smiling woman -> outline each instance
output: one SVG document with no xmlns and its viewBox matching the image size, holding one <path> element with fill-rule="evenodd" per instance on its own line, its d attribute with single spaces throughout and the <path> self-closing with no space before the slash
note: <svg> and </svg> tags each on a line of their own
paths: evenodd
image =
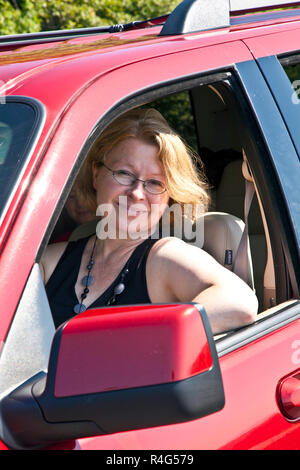
<svg viewBox="0 0 300 470">
<path fill-rule="evenodd" d="M 243 281 L 223 267 L 204 251 L 172 236 L 160 238 L 157 228 L 170 202 L 175 203 L 181 208 L 188 204 L 192 206 L 192 218 L 197 210 L 197 205 L 206 206 L 209 199 L 206 188 L 204 176 L 198 174 L 192 157 L 180 137 L 173 131 L 159 112 L 153 109 L 136 109 L 126 113 L 107 127 L 88 156 L 77 180 L 77 191 L 90 209 L 94 208 L 101 220 L 98 224 L 96 234 L 75 242 L 54 244 L 49 246 L 41 262 L 50 305 L 56 326 L 73 316 L 90 308 L 115 304 L 141 304 L 154 303 L 197 302 L 203 304 L 207 311 L 214 334 L 250 323 L 256 318 L 257 302 L 254 293 Z M 103 236 L 102 225 L 106 220 L 105 211 L 111 224 L 115 224 L 114 230 Z"/>
<path fill-rule="evenodd" d="M 104 131 L 88 156 L 84 164 L 78 179 L 78 188 L 79 194 L 83 195 L 85 201 L 95 212 L 97 207 L 96 192 L 92 182 L 93 174 L 92 167 L 107 164 L 107 156 L 118 144 L 126 139 L 140 139 L 145 144 L 155 146 L 157 155 L 158 175 L 162 170 L 169 198 L 179 204 L 192 204 L 196 214 L 197 205 L 201 203 L 206 211 L 209 200 L 205 175 L 196 170 L 196 162 L 200 159 L 189 151 L 180 137 L 169 125 L 160 113 L 154 109 L 135 109 L 117 119 L 108 127 Z M 141 150 L 140 154 L 141 162 L 147 161 Z M 114 149 L 114 154 L 118 152 Z"/>
<path fill-rule="evenodd" d="M 116 228 L 119 238 L 134 237 L 134 233 L 130 230 L 133 221 L 137 216 L 141 215 L 144 220 L 145 226 L 141 228 L 143 231 L 156 226 L 168 202 L 169 198 L 167 191 L 165 189 L 165 179 L 163 169 L 158 157 L 158 149 L 156 145 L 141 138 L 128 137 L 124 140 L 117 143 L 107 155 L 105 160 L 112 169 L 101 162 L 97 163 L 93 162 L 93 186 L 96 192 L 96 198 L 98 207 L 105 203 L 105 208 L 109 207 L 116 212 L 116 217 L 114 220 L 118 221 Z M 149 191 L 149 187 L 155 186 L 154 181 L 159 188 L 159 192 Z M 153 220 L 153 206 L 156 207 L 156 218 Z M 136 174 L 141 175 L 145 175 L 145 179 L 137 178 Z"/>
</svg>

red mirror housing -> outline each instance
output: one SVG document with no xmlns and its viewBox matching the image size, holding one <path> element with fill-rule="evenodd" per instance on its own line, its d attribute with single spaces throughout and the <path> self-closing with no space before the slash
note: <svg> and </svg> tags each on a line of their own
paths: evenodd
<svg viewBox="0 0 300 470">
<path fill-rule="evenodd" d="M 59 355 L 56 369 L 54 391 L 55 397 L 60 397 L 96 393 L 175 382 L 194 376 L 212 368 L 212 359 L 203 323 L 198 310 L 194 305 L 176 305 L 155 305 L 110 307 L 88 311 L 75 317 L 64 326 L 59 347 Z"/>
<path fill-rule="evenodd" d="M 53 442 L 152 427 L 194 420 L 222 409 L 225 401 L 222 381 L 216 349 L 205 310 L 200 305 L 192 304 L 155 305 L 154 304 L 103 308 L 87 311 L 73 318 L 58 328 L 54 337 L 47 374 L 42 371 L 14 390 L 2 400 L 3 433 L 2 440 L 11 448 L 23 449 L 45 447 Z"/>
</svg>

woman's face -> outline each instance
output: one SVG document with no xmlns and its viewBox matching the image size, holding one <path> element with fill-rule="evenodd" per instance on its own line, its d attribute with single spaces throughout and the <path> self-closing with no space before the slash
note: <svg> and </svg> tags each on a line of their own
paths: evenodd
<svg viewBox="0 0 300 470">
<path fill-rule="evenodd" d="M 157 225 L 168 203 L 169 199 L 167 191 L 160 194 L 153 194 L 147 191 L 142 180 L 146 181 L 150 179 L 165 184 L 165 178 L 162 165 L 158 158 L 158 149 L 156 145 L 144 140 L 136 138 L 129 138 L 116 145 L 106 157 L 105 166 L 93 167 L 93 184 L 97 194 L 97 215 L 105 216 L 101 221 L 115 225 L 116 232 L 113 227 L 106 227 L 106 231 L 110 230 L 110 237 L 114 237 L 114 232 L 123 238 L 138 238 L 143 234 L 150 235 Z M 139 179 L 129 186 L 123 185 L 116 181 L 111 171 L 120 171 L 121 169 L 134 175 Z"/>
</svg>

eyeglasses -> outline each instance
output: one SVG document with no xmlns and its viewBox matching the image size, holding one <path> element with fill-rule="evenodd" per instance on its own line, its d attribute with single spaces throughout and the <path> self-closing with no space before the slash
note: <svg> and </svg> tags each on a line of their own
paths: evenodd
<svg viewBox="0 0 300 470">
<path fill-rule="evenodd" d="M 127 186 L 133 186 L 137 181 L 141 181 L 146 191 L 152 194 L 158 195 L 163 193 L 167 190 L 165 184 L 158 180 L 154 179 L 142 180 L 136 177 L 136 175 L 126 170 L 113 170 L 108 167 L 103 163 L 102 163 L 105 168 L 112 172 L 112 175 L 116 182 L 122 185 Z"/>
</svg>

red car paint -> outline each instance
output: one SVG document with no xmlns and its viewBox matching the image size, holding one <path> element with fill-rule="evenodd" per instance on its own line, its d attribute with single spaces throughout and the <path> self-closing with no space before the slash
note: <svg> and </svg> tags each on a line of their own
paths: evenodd
<svg viewBox="0 0 300 470">
<path fill-rule="evenodd" d="M 5 344 L 18 305 L 50 220 L 77 156 L 100 119 L 114 107 L 118 108 L 122 100 L 152 87 L 160 87 L 176 79 L 188 79 L 200 73 L 207 73 L 260 58 L 299 50 L 300 17 L 297 11 L 294 17 L 270 19 L 232 26 L 228 28 L 178 36 L 163 37 L 157 36 L 161 27 L 123 33 L 97 35 L 59 42 L 25 46 L 11 51 L 0 51 L 0 78 L 6 85 L 6 96 L 28 96 L 39 100 L 45 107 L 45 122 L 21 179 L 14 191 L 0 228 L 0 271 L 1 275 L 0 292 L 2 307 L 0 314 L 0 346 Z M 300 319 L 295 319 L 256 337 L 219 357 L 225 395 L 225 407 L 217 413 L 189 422 L 95 437 L 79 439 L 76 443 L 56 444 L 60 448 L 123 450 L 139 449 L 300 449 L 299 397 L 300 349 Z M 66 339 L 61 352 L 73 367 L 85 359 L 68 350 L 68 335 L 76 334 L 76 325 L 80 325 L 80 315 L 70 329 L 66 325 Z M 68 375 L 58 366 L 56 395 L 60 397 L 68 393 Z M 195 371 L 187 370 L 185 364 L 191 364 L 182 357 L 182 370 L 174 371 L 176 379 L 191 375 Z M 158 375 L 141 377 L 143 385 L 165 380 Z M 129 382 L 120 383 L 112 372 L 111 388 L 126 388 Z M 155 324 L 155 308 L 150 306 L 145 317 Z M 186 351 L 187 357 L 194 352 L 191 344 L 197 344 L 197 332 Z M 122 316 L 115 318 L 116 332 L 122 325 Z M 85 363 L 86 373 L 92 373 L 95 365 Z M 105 313 L 95 322 L 102 327 L 106 317 Z M 206 351 L 206 368 L 210 366 L 210 353 Z M 105 346 L 103 342 L 99 347 L 98 354 L 103 353 Z M 128 341 L 135 341 L 134 331 Z M 7 448 L 4 442 L 0 443 L 0 448 Z"/>
<path fill-rule="evenodd" d="M 127 307 L 121 307 L 111 313 L 111 309 L 102 309 L 100 316 L 98 310 L 90 310 L 87 315 L 78 315 L 73 323 L 67 324 L 64 330 L 64 340 L 60 346 L 60 359 L 56 370 L 55 393 L 56 397 L 113 390 L 125 389 L 134 386 L 145 386 L 178 381 L 210 369 L 212 365 L 212 361 L 209 349 L 206 342 L 201 345 L 203 336 L 203 327 L 198 313 L 193 307 L 187 308 L 184 314 L 179 307 L 175 316 L 173 307 L 169 306 L 170 316 L 167 310 L 161 311 L 160 307 L 148 305 L 142 308 L 137 321 L 134 311 L 141 307 L 132 307 L 129 313 Z M 86 343 L 82 344 L 80 350 L 74 350 L 74 336 L 82 334 L 84 328 L 86 332 Z M 171 342 L 176 342 L 178 346 L 175 351 L 178 357 L 171 357 Z M 184 327 L 194 333 L 189 335 L 189 345 L 185 344 Z M 116 372 L 116 363 L 121 367 L 122 375 Z M 79 367 L 82 369 L 84 376 L 75 374 Z M 95 364 L 90 363 L 90 356 L 95 356 Z M 108 345 L 111 349 L 111 355 L 107 356 Z M 173 328 L 168 329 L 170 322 L 174 323 Z M 99 362 L 99 357 L 104 358 L 103 362 Z M 84 321 L 82 326 L 82 316 Z"/>
</svg>

